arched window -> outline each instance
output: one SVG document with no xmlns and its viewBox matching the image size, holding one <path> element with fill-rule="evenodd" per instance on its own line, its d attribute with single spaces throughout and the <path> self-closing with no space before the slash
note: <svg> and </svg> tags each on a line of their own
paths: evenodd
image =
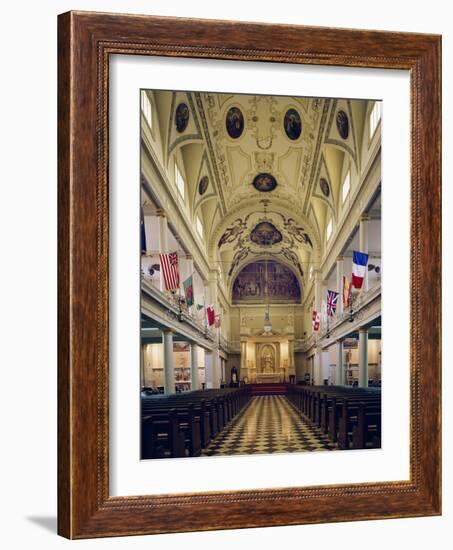
<svg viewBox="0 0 453 550">
<path fill-rule="evenodd" d="M 141 94 L 141 108 L 143 115 L 151 130 L 152 130 L 153 126 L 153 113 L 152 104 L 146 91 L 142 91 Z"/>
<path fill-rule="evenodd" d="M 370 140 L 372 139 L 381 119 L 381 101 L 376 101 L 373 106 L 370 112 L 369 117 L 369 136 Z"/>
<path fill-rule="evenodd" d="M 326 229 L 326 241 L 327 243 L 332 235 L 333 229 L 333 223 L 332 218 L 330 218 L 327 224 Z"/>
<path fill-rule="evenodd" d="M 342 188 L 342 203 L 343 205 L 345 201 L 349 194 L 350 190 L 350 170 L 348 170 L 343 181 Z"/>
<path fill-rule="evenodd" d="M 183 200 L 185 199 L 185 181 L 183 177 L 176 161 L 175 162 L 175 183 L 178 191 Z"/>
<path fill-rule="evenodd" d="M 196 230 L 199 236 L 200 236 L 202 239 L 204 234 L 203 225 L 199 216 L 196 216 Z"/>
</svg>

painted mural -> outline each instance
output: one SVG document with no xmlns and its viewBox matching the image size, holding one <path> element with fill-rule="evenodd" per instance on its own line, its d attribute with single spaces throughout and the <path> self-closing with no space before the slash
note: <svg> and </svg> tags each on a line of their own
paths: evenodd
<svg viewBox="0 0 453 550">
<path fill-rule="evenodd" d="M 188 125 L 189 119 L 189 110 L 188 106 L 184 103 L 180 103 L 176 108 L 175 117 L 175 121 L 176 129 L 179 133 L 183 133 L 186 129 Z"/>
<path fill-rule="evenodd" d="M 244 129 L 244 117 L 242 111 L 237 107 L 231 107 L 227 112 L 225 121 L 228 134 L 231 138 L 235 139 L 239 138 L 242 134 Z"/>
<path fill-rule="evenodd" d="M 296 277 L 290 269 L 280 263 L 273 261 L 268 261 L 266 267 L 266 262 L 262 261 L 258 261 L 248 265 L 239 273 L 234 282 L 232 295 L 233 303 L 243 302 L 256 303 L 265 303 L 269 297 L 270 303 L 293 302 L 300 302 L 301 296 L 300 286 Z"/>
<path fill-rule="evenodd" d="M 320 181 L 320 187 L 322 192 L 325 197 L 329 197 L 330 193 L 330 187 L 328 182 L 325 178 L 321 178 Z"/>
<path fill-rule="evenodd" d="M 206 192 L 207 188 L 208 188 L 209 182 L 208 176 L 203 176 L 200 180 L 198 188 L 199 194 L 202 195 Z"/>
<path fill-rule="evenodd" d="M 296 109 L 290 108 L 286 113 L 284 119 L 284 127 L 287 137 L 292 140 L 297 140 L 301 136 L 302 130 L 302 123 L 301 118 L 299 114 Z"/>
<path fill-rule="evenodd" d="M 255 226 L 250 235 L 250 240 L 256 244 L 263 246 L 269 246 L 281 242 L 283 238 L 282 234 L 271 222 L 267 221 L 262 221 Z"/>
<path fill-rule="evenodd" d="M 259 173 L 254 179 L 252 183 L 255 188 L 256 189 L 261 192 L 269 192 L 274 190 L 277 186 L 277 182 L 274 176 L 268 173 Z"/>
<path fill-rule="evenodd" d="M 346 140 L 348 138 L 349 134 L 349 120 L 347 115 L 343 110 L 339 110 L 337 114 L 336 119 L 336 123 L 338 131 L 341 137 Z"/>
</svg>

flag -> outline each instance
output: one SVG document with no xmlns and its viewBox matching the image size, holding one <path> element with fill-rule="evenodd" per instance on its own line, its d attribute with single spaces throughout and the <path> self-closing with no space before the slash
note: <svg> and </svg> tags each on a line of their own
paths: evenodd
<svg viewBox="0 0 453 550">
<path fill-rule="evenodd" d="M 312 316 L 313 330 L 314 332 L 318 332 L 320 327 L 320 316 L 318 312 L 314 310 L 313 309 Z"/>
<path fill-rule="evenodd" d="M 221 319 L 220 314 L 215 316 L 215 328 L 219 328 L 221 324 Z"/>
<path fill-rule="evenodd" d="M 214 325 L 215 321 L 215 313 L 213 305 L 211 305 L 206 308 L 206 310 L 207 318 L 209 326 L 210 326 Z"/>
<path fill-rule="evenodd" d="M 331 290 L 327 290 L 327 312 L 328 316 L 332 316 L 335 314 L 337 306 L 338 297 L 339 293 Z"/>
<path fill-rule="evenodd" d="M 178 265 L 178 256 L 176 251 L 171 253 L 165 253 L 159 254 L 160 262 L 161 263 L 165 286 L 167 290 L 173 291 L 178 289 L 180 285 L 180 281 Z"/>
<path fill-rule="evenodd" d="M 344 308 L 348 308 L 350 306 L 351 290 L 351 285 L 347 278 L 348 277 L 343 276 L 343 304 Z"/>
<path fill-rule="evenodd" d="M 144 219 L 143 210 L 141 209 L 140 221 L 141 235 L 141 255 L 145 255 L 147 251 L 146 236 Z"/>
<path fill-rule="evenodd" d="M 359 290 L 362 286 L 363 280 L 365 276 L 368 260 L 368 254 L 361 252 L 353 251 L 353 258 L 352 279 L 351 281 L 353 286 Z"/>
<path fill-rule="evenodd" d="M 186 301 L 187 306 L 192 306 L 194 303 L 193 281 L 193 278 L 191 274 L 184 282 L 183 280 L 183 285 Z"/>
</svg>

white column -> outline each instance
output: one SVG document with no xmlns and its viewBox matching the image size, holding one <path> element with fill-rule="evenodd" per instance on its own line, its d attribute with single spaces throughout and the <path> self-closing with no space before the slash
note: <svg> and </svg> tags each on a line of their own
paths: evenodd
<svg viewBox="0 0 453 550">
<path fill-rule="evenodd" d="M 343 339 L 342 341 L 341 339 L 337 341 L 338 350 L 337 363 L 337 377 L 336 384 L 339 385 L 344 385 L 345 383 L 343 353 Z"/>
<path fill-rule="evenodd" d="M 288 382 L 289 380 L 289 375 L 295 375 L 295 365 L 294 344 L 294 340 L 290 339 L 288 342 Z"/>
<path fill-rule="evenodd" d="M 360 219 L 359 230 L 359 247 L 361 252 L 368 253 L 369 249 L 368 238 L 370 216 L 363 214 Z M 368 288 L 368 270 L 366 270 L 364 280 L 362 284 L 362 290 L 367 292 Z"/>
<path fill-rule="evenodd" d="M 158 245 L 159 243 L 159 253 L 168 252 L 168 226 L 167 219 L 165 211 L 161 209 L 157 209 L 159 236 Z M 166 291 L 165 286 L 163 274 L 161 268 L 160 275 L 160 291 Z"/>
<path fill-rule="evenodd" d="M 359 378 L 358 382 L 360 387 L 368 387 L 368 330 L 364 328 L 359 328 L 359 347 L 358 351 L 359 357 Z"/>
<path fill-rule="evenodd" d="M 171 394 L 175 393 L 175 374 L 174 367 L 173 344 L 173 334 L 171 330 L 163 330 L 163 358 L 164 380 L 164 394 Z"/>
<path fill-rule="evenodd" d="M 343 311 L 343 294 L 342 289 L 344 260 L 342 256 L 337 257 L 336 266 L 337 290 L 338 294 L 339 293 L 337 305 L 337 314 L 341 314 Z"/>
<path fill-rule="evenodd" d="M 219 328 L 214 328 L 215 343 L 213 348 L 212 369 L 212 388 L 220 388 L 220 359 L 218 345 L 218 336 Z M 216 316 L 219 314 L 218 295 L 218 272 L 214 270 L 210 272 L 209 287 L 209 305 L 213 305 Z"/>
<path fill-rule="evenodd" d="M 205 378 L 206 388 L 213 388 L 213 355 L 212 351 L 206 350 L 205 351 Z"/>
<path fill-rule="evenodd" d="M 323 350 L 322 353 L 322 379 L 321 383 L 324 384 L 324 380 L 329 379 L 330 371 L 329 355 L 329 351 L 327 350 Z"/>
<path fill-rule="evenodd" d="M 196 344 L 192 343 L 190 345 L 190 358 L 191 380 L 191 390 L 198 390 L 200 387 L 199 379 L 198 358 L 198 348 Z"/>
<path fill-rule="evenodd" d="M 323 385 L 323 353 L 321 349 L 317 349 L 313 358 L 313 380 L 315 385 Z"/>
<path fill-rule="evenodd" d="M 247 345 L 246 341 L 241 341 L 241 356 L 240 358 L 241 362 L 240 366 L 239 379 L 242 380 L 246 375 L 248 379 L 247 358 Z"/>
</svg>

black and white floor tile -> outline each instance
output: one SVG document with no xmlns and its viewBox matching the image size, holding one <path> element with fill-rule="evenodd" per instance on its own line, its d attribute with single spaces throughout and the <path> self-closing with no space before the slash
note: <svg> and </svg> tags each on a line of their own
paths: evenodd
<svg viewBox="0 0 453 550">
<path fill-rule="evenodd" d="M 243 411 L 219 434 L 211 442 L 203 452 L 205 456 L 223 455 L 284 453 L 331 450 L 336 448 L 324 434 L 317 428 L 312 426 L 302 418 L 300 414 L 292 405 L 285 396 L 280 395 L 254 396 Z"/>
</svg>

